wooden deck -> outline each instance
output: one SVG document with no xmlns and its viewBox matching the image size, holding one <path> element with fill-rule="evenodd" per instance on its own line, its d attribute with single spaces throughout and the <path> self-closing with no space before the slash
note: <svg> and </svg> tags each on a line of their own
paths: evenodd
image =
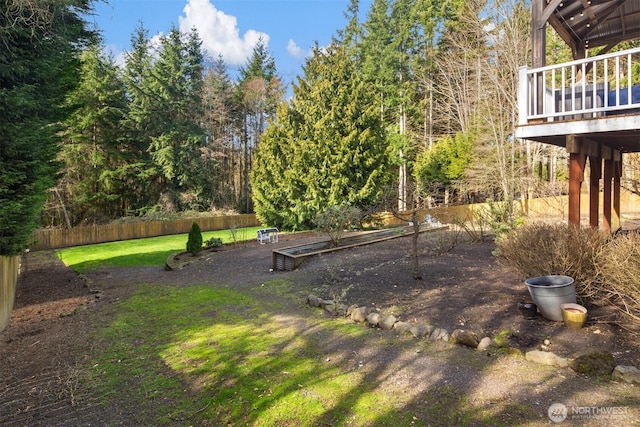
<svg viewBox="0 0 640 427">
<path fill-rule="evenodd" d="M 640 84 L 636 70 L 640 65 L 640 48 L 636 48 L 537 68 L 521 67 L 519 72 L 518 103 L 519 121 L 515 137 L 566 147 L 568 135 L 582 137 L 622 152 L 631 152 L 640 151 Z"/>
</svg>

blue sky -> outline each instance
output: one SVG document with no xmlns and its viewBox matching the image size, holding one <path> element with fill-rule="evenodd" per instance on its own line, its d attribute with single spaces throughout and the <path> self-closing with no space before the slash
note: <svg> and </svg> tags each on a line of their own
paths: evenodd
<svg viewBox="0 0 640 427">
<path fill-rule="evenodd" d="M 203 48 L 215 58 L 218 54 L 222 54 L 227 64 L 232 68 L 244 65 L 259 37 L 267 41 L 269 51 L 275 60 L 278 72 L 288 84 L 300 73 L 306 56 L 316 41 L 322 46 L 328 44 L 333 36 L 347 24 L 344 15 L 350 0 L 108 0 L 108 3 L 96 2 L 96 15 L 88 19 L 101 30 L 106 48 L 117 58 L 130 48 L 130 38 L 140 21 L 152 37 L 160 33 L 166 34 L 173 25 L 186 32 L 195 25 L 203 42 Z M 372 0 L 361 0 L 360 5 L 361 12 L 366 13 Z"/>
</svg>

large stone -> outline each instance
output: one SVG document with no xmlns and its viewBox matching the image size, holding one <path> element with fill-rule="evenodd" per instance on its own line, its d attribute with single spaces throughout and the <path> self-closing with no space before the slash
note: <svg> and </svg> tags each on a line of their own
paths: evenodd
<svg viewBox="0 0 640 427">
<path fill-rule="evenodd" d="M 393 330 L 399 332 L 397 333 L 401 334 L 405 333 L 411 329 L 412 325 L 408 322 L 398 321 L 393 326 Z"/>
<path fill-rule="evenodd" d="M 445 329 L 441 329 L 441 332 L 438 338 L 439 339 L 443 341 L 447 342 L 450 340 L 450 336 L 447 330 Z"/>
<path fill-rule="evenodd" d="M 489 337 L 485 337 L 481 339 L 476 348 L 479 351 L 483 351 L 494 345 L 493 340 Z"/>
<path fill-rule="evenodd" d="M 378 325 L 381 329 L 385 330 L 389 330 L 392 329 L 397 320 L 396 316 L 390 315 L 385 315 L 379 319 Z"/>
<path fill-rule="evenodd" d="M 307 303 L 311 306 L 316 307 L 320 307 L 321 305 L 322 299 L 313 294 L 309 294 L 309 295 L 307 298 Z"/>
<path fill-rule="evenodd" d="M 561 368 L 568 367 L 568 362 L 566 358 L 563 358 L 551 352 L 547 352 L 538 350 L 534 350 L 526 353 L 525 356 L 526 360 L 536 363 L 552 366 L 563 367 Z"/>
<path fill-rule="evenodd" d="M 365 322 L 368 314 L 370 313 L 371 309 L 368 307 L 358 307 L 354 309 L 353 309 L 351 313 L 351 320 L 357 323 L 361 323 Z"/>
<path fill-rule="evenodd" d="M 336 311 L 336 306 L 333 304 L 328 303 L 323 305 L 323 309 L 328 313 L 333 315 Z"/>
<path fill-rule="evenodd" d="M 477 336 L 474 332 L 467 330 L 457 329 L 452 332 L 451 336 L 451 340 L 455 343 L 463 345 L 474 348 L 478 348 L 479 340 Z"/>
<path fill-rule="evenodd" d="M 582 374 L 592 376 L 598 376 L 611 375 L 616 365 L 615 359 L 611 353 L 604 351 L 593 351 L 595 352 L 590 352 L 577 357 L 569 362 L 569 366 L 575 371 Z"/>
<path fill-rule="evenodd" d="M 329 305 L 330 306 L 334 306 L 335 308 L 335 301 L 333 300 L 321 300 L 321 307 L 324 308 Z"/>
<path fill-rule="evenodd" d="M 618 365 L 614 369 L 612 375 L 613 378 L 622 380 L 628 383 L 636 384 L 640 384 L 640 369 L 633 366 Z"/>
<path fill-rule="evenodd" d="M 372 312 L 367 315 L 366 319 L 369 324 L 374 327 L 379 325 L 380 316 L 379 313 L 375 312 Z"/>
<path fill-rule="evenodd" d="M 448 341 L 450 338 L 449 333 L 443 328 L 434 328 L 429 338 L 434 341 L 439 340 Z"/>
<path fill-rule="evenodd" d="M 416 324 L 410 328 L 410 333 L 416 338 L 422 338 L 426 336 L 429 336 L 433 330 L 433 326 L 425 324 Z"/>
<path fill-rule="evenodd" d="M 336 315 L 341 316 L 345 316 L 347 312 L 348 308 L 345 304 L 340 303 L 336 305 L 336 309 L 335 311 Z"/>
<path fill-rule="evenodd" d="M 346 311 L 346 316 L 350 317 L 353 311 L 358 308 L 358 305 L 356 304 L 352 304 L 354 305 L 349 306 Z"/>
</svg>

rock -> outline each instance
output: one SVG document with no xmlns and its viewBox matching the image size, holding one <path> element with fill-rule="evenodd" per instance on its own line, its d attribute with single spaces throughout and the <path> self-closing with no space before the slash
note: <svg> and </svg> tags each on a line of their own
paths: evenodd
<svg viewBox="0 0 640 427">
<path fill-rule="evenodd" d="M 350 317 L 353 311 L 358 308 L 358 305 L 356 304 L 352 304 L 354 305 L 349 306 L 346 311 L 346 316 L 348 316 Z"/>
<path fill-rule="evenodd" d="M 440 328 L 435 328 L 430 335 L 430 339 L 435 341 L 436 340 L 441 340 L 448 341 L 450 337 L 446 329 Z"/>
<path fill-rule="evenodd" d="M 538 350 L 534 350 L 526 353 L 525 356 L 526 360 L 536 363 L 552 366 L 563 367 L 561 368 L 568 367 L 568 362 L 566 358 L 563 358 L 551 352 L 547 352 Z"/>
<path fill-rule="evenodd" d="M 328 305 L 335 306 L 335 301 L 331 300 L 320 300 L 321 307 L 324 308 Z"/>
<path fill-rule="evenodd" d="M 612 375 L 613 378 L 622 380 L 628 383 L 636 384 L 640 384 L 640 369 L 633 366 L 618 365 L 614 369 Z"/>
<path fill-rule="evenodd" d="M 386 315 L 379 319 L 378 325 L 381 329 L 385 330 L 389 330 L 392 329 L 397 320 L 396 316 L 390 315 Z"/>
<path fill-rule="evenodd" d="M 333 304 L 328 303 L 324 305 L 323 304 L 323 308 L 327 313 L 331 314 L 335 314 L 336 310 L 336 306 Z"/>
<path fill-rule="evenodd" d="M 369 313 L 366 318 L 367 322 L 372 326 L 378 326 L 380 318 L 380 317 L 379 313 L 375 312 L 371 312 L 373 313 Z"/>
<path fill-rule="evenodd" d="M 347 313 L 348 307 L 344 304 L 338 304 L 335 309 L 336 315 L 341 316 L 345 316 Z"/>
<path fill-rule="evenodd" d="M 597 376 L 610 375 L 616 366 L 615 359 L 611 353 L 604 351 L 594 351 L 581 355 L 570 361 L 569 366 L 575 371 L 582 374 L 592 376 Z"/>
<path fill-rule="evenodd" d="M 426 336 L 429 336 L 430 334 L 433 330 L 433 326 L 425 324 L 416 324 L 409 329 L 410 333 L 416 338 L 422 338 Z"/>
<path fill-rule="evenodd" d="M 441 329 L 441 333 L 438 338 L 439 339 L 443 341 L 447 342 L 450 340 L 450 336 L 448 332 L 444 329 Z"/>
<path fill-rule="evenodd" d="M 313 294 L 309 294 L 309 295 L 307 298 L 307 302 L 310 306 L 315 307 L 319 307 L 321 306 L 321 302 L 322 300 L 320 298 Z"/>
<path fill-rule="evenodd" d="M 357 323 L 362 323 L 366 321 L 366 317 L 370 312 L 370 308 L 366 307 L 357 307 L 352 311 L 350 316 L 351 320 Z"/>
<path fill-rule="evenodd" d="M 406 322 L 398 321 L 393 325 L 393 329 L 399 333 L 400 334 L 401 334 L 405 333 L 411 329 L 411 324 Z"/>
<path fill-rule="evenodd" d="M 459 344 L 474 348 L 478 348 L 479 340 L 477 336 L 474 332 L 467 330 L 457 329 L 452 332 L 451 336 L 451 340 L 456 343 Z"/>
<path fill-rule="evenodd" d="M 477 350 L 482 351 L 483 351 L 494 345 L 492 339 L 489 337 L 483 337 L 479 342 L 476 348 Z"/>
</svg>

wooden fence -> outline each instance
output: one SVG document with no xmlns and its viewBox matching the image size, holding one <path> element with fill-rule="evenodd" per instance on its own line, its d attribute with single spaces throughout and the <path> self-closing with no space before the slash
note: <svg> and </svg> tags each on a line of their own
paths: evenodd
<svg viewBox="0 0 640 427">
<path fill-rule="evenodd" d="M 119 224 L 79 227 L 68 229 L 42 229 L 34 232 L 31 250 L 42 250 L 84 245 L 106 242 L 184 233 L 188 233 L 193 222 L 197 222 L 203 231 L 208 231 L 226 229 L 234 227 L 248 227 L 261 225 L 254 214 L 221 216 L 174 220 L 136 222 Z M 567 216 L 568 196 L 553 197 L 532 199 L 525 199 L 516 201 L 517 208 L 531 218 L 542 217 L 566 220 Z M 487 204 L 482 203 L 470 205 L 463 205 L 440 207 L 421 211 L 420 219 L 427 213 L 444 223 L 449 223 L 454 219 L 468 219 L 473 217 L 474 213 L 488 208 Z M 640 213 L 640 196 L 624 190 L 621 196 L 621 213 Z M 386 225 L 406 225 L 389 214 L 385 216 Z M 581 211 L 587 215 L 589 207 L 589 199 L 583 196 Z M 602 206 L 602 195 L 600 201 Z"/>
<path fill-rule="evenodd" d="M 207 231 L 227 229 L 235 227 L 249 227 L 261 225 L 254 214 L 202 217 L 187 219 L 156 221 L 144 221 L 116 224 L 75 227 L 71 229 L 37 229 L 32 236 L 33 243 L 29 249 L 33 250 L 42 250 L 85 245 L 99 243 L 167 235 L 188 233 L 193 223 L 197 221 L 202 231 Z"/>
<path fill-rule="evenodd" d="M 9 257 L 5 256 L 0 256 L 0 331 L 4 330 L 9 323 L 14 303 L 17 280 L 20 266 L 20 256 Z"/>
<path fill-rule="evenodd" d="M 557 196 L 552 197 L 529 199 L 520 199 L 515 201 L 516 210 L 525 214 L 529 219 L 556 219 L 560 221 L 566 221 L 568 217 L 568 196 Z M 421 210 L 417 217 L 421 219 L 428 214 L 444 223 L 450 223 L 456 220 L 472 220 L 476 214 L 486 212 L 491 206 L 486 203 L 464 205 L 453 205 Z M 630 217 L 638 217 L 640 213 L 640 196 L 624 189 L 621 194 L 621 214 Z M 583 225 L 588 226 L 589 197 L 581 197 L 581 211 L 583 218 Z M 405 223 L 390 214 L 386 214 L 385 221 L 388 225 L 404 225 Z M 603 208 L 603 196 L 601 192 L 600 197 L 600 213 Z"/>
</svg>

